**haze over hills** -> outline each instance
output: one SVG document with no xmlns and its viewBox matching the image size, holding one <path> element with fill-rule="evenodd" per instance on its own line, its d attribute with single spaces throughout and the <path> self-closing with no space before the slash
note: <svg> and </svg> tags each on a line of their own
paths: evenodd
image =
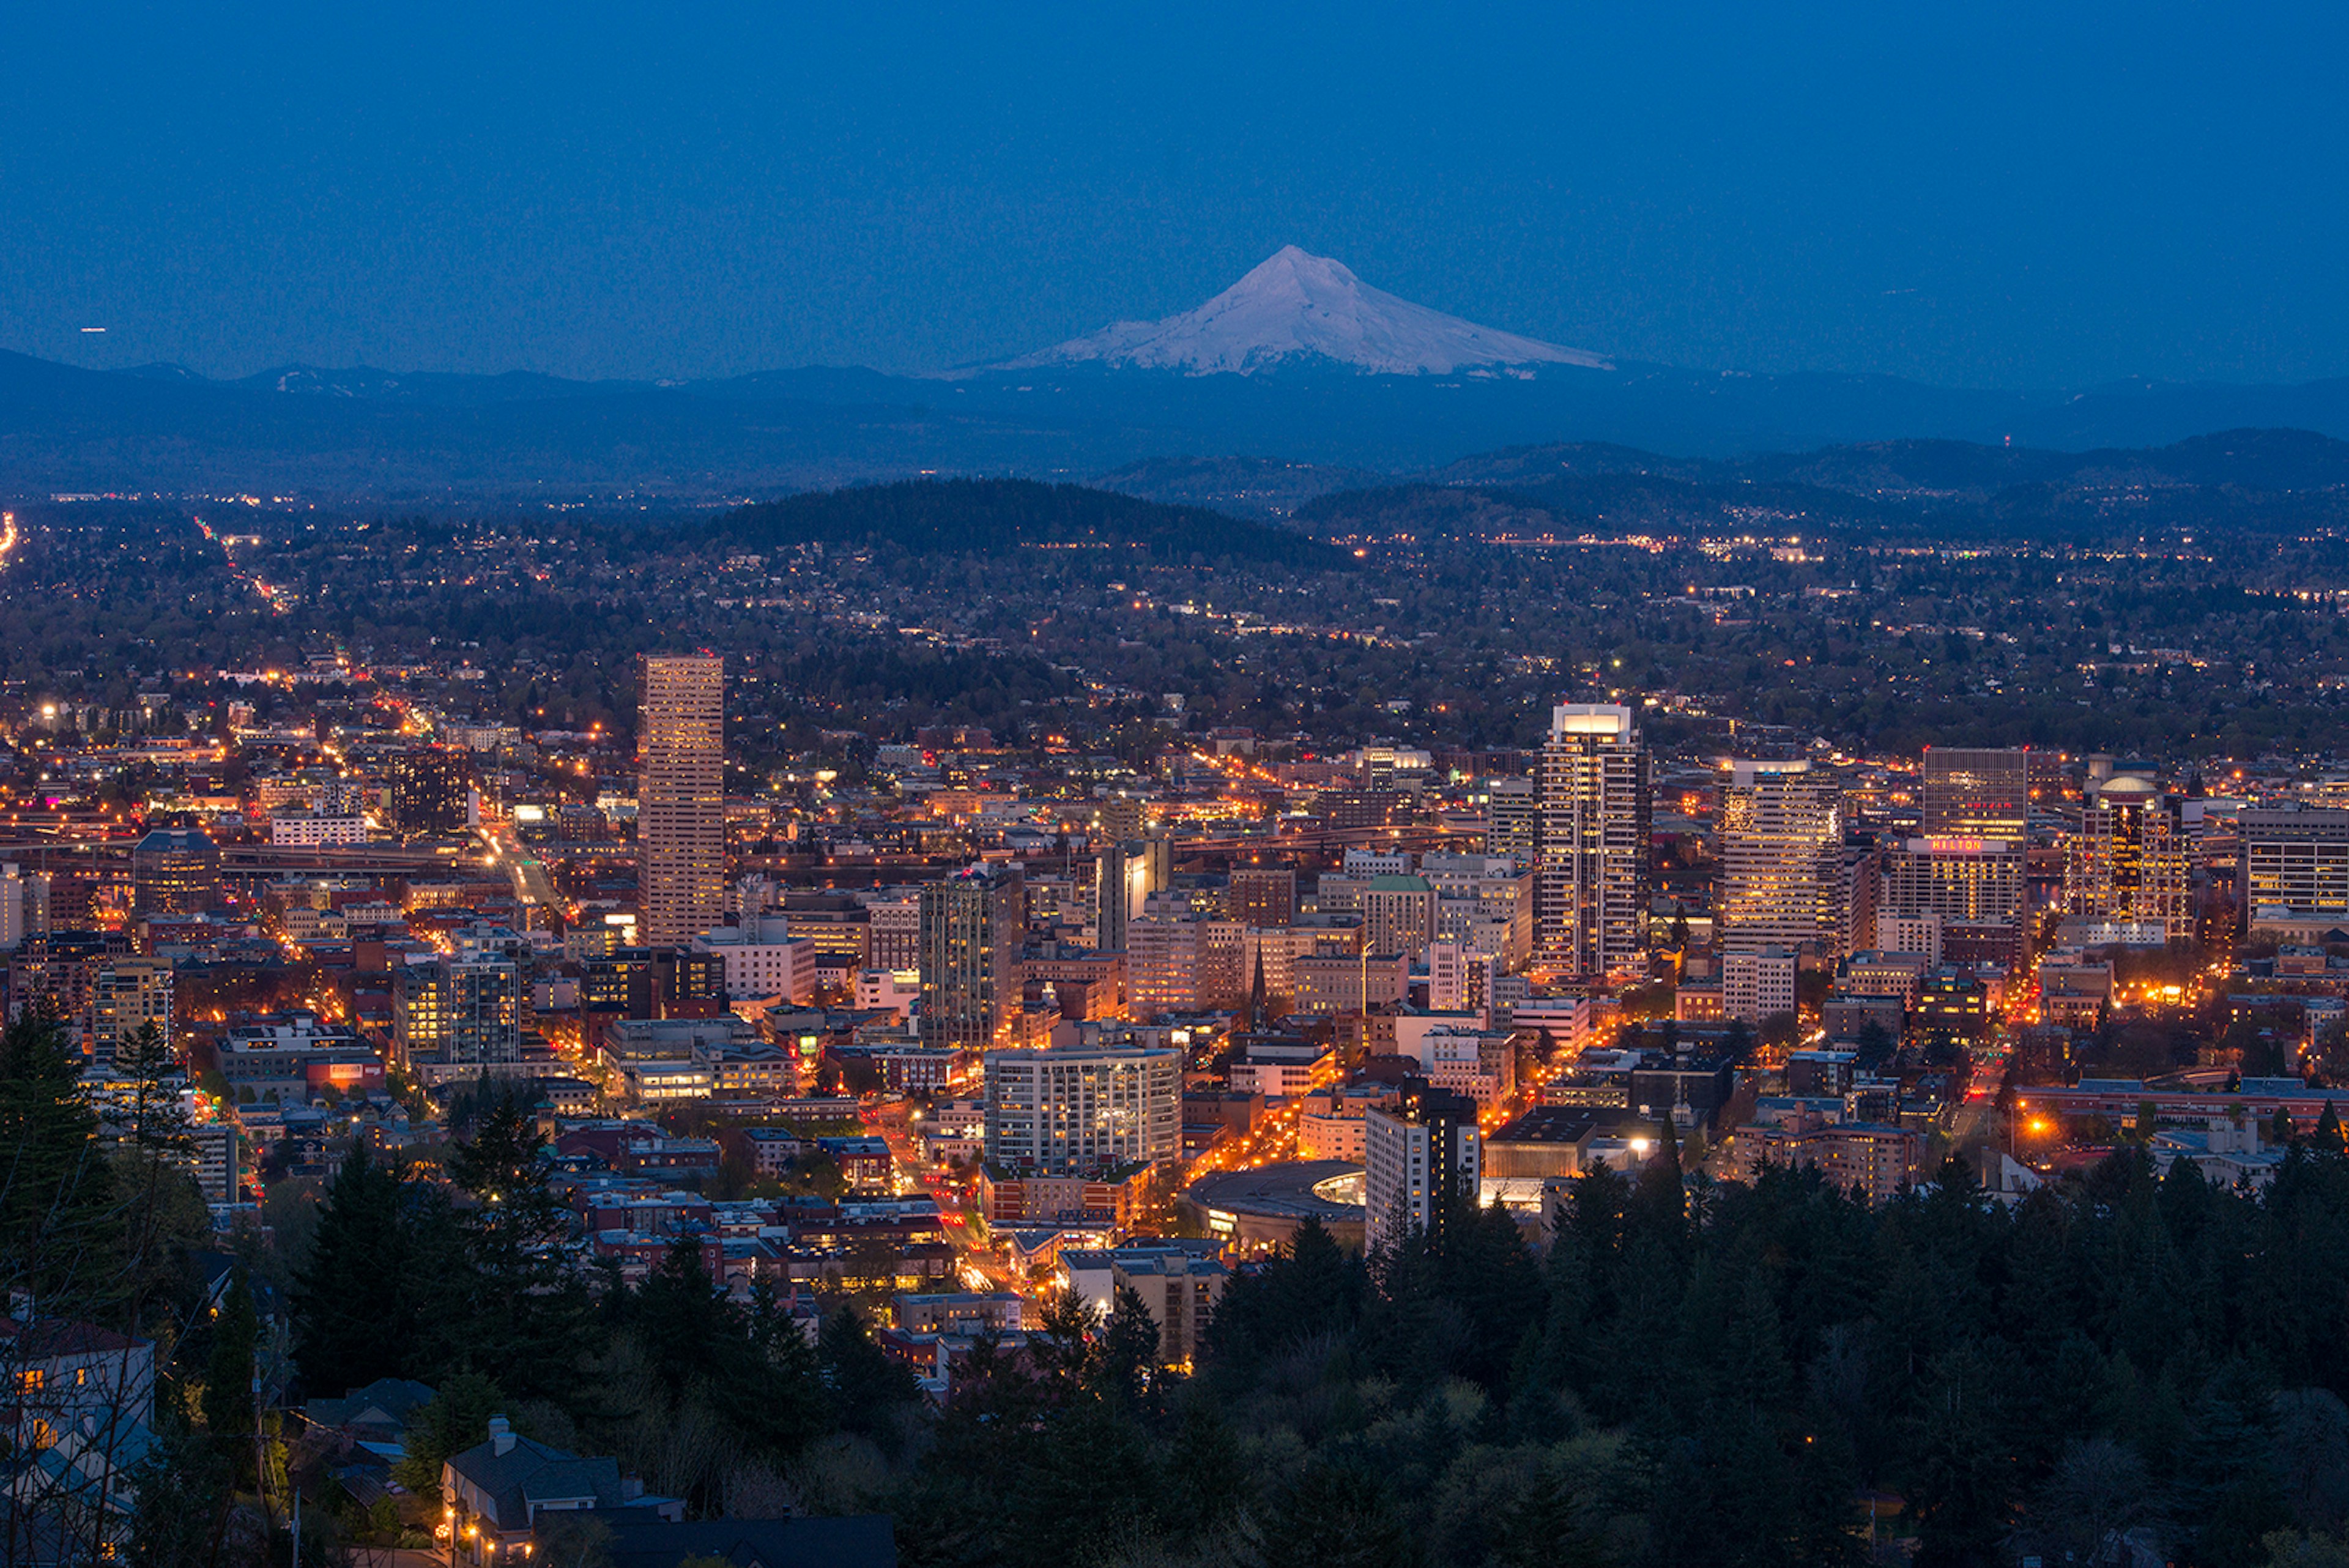
<svg viewBox="0 0 2349 1568">
<path fill-rule="evenodd" d="M 264 492 L 381 503 L 471 504 L 564 502 L 704 504 L 939 472 L 1064 480 L 1101 475 L 1129 493 L 1272 516 L 1364 477 L 1439 472 L 1467 460 L 1526 464 L 1525 452 L 1573 449 L 1587 464 L 1612 446 L 1643 467 L 1892 441 L 1950 441 L 2017 452 L 2155 448 L 2223 431 L 2271 426 L 2349 438 L 2349 379 L 2276 387 L 2129 385 L 2045 392 L 1940 389 L 1879 376 L 1724 374 L 1620 361 L 1481 326 L 1377 291 L 1337 262 L 1287 246 L 1211 301 L 1154 323 L 1124 323 L 991 368 L 911 378 L 851 368 L 806 368 L 695 382 L 580 381 L 526 372 L 483 376 L 290 366 L 221 381 L 171 365 L 97 372 L 0 351 L 0 493 Z M 1971 472 L 2028 465 L 1970 456 Z M 1950 489 L 1928 473 L 1911 490 Z"/>
</svg>

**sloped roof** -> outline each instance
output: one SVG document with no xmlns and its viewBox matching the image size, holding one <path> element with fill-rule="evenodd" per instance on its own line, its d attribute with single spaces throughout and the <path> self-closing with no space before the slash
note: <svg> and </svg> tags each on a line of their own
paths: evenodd
<svg viewBox="0 0 2349 1568">
<path fill-rule="evenodd" d="M 533 1502 L 593 1497 L 597 1509 L 616 1508 L 623 1502 L 617 1460 L 608 1457 L 587 1459 L 516 1435 L 506 1453 L 497 1453 L 494 1441 L 485 1441 L 447 1459 L 448 1469 L 488 1501 L 485 1511 L 500 1529 L 519 1529 L 528 1524 Z"/>
</svg>

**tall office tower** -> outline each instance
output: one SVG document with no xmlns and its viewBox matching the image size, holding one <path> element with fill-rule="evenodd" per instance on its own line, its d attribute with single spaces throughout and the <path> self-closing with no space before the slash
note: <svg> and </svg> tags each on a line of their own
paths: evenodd
<svg viewBox="0 0 2349 1568">
<path fill-rule="evenodd" d="M 1172 886 L 1171 844 L 1163 836 L 1133 839 L 1103 844 L 1096 856 L 1093 897 L 1097 950 L 1105 952 L 1124 950 L 1129 923 L 1143 915 L 1149 897 Z"/>
<path fill-rule="evenodd" d="M 2295 805 L 2242 812 L 2238 818 L 2239 851 L 2237 887 L 2246 923 L 2292 930 L 2300 938 L 2318 937 L 2333 927 L 2349 926 L 2349 811 L 2302 808 Z"/>
<path fill-rule="evenodd" d="M 1158 1047 L 1079 1047 L 989 1051 L 985 1057 L 985 1156 L 989 1166 L 1018 1175 L 1082 1176 L 1107 1174 L 1139 1164 L 1164 1164 L 1178 1158 L 1181 1147 L 1181 1059 L 1178 1052 Z"/>
<path fill-rule="evenodd" d="M 640 940 L 648 946 L 677 946 L 723 920 L 725 897 L 723 769 L 723 666 L 718 656 L 645 656 L 640 662 L 638 841 Z"/>
<path fill-rule="evenodd" d="M 1244 926 L 1260 929 L 1288 927 L 1294 922 L 1296 912 L 1296 874 L 1293 869 L 1236 868 L 1230 873 L 1227 899 L 1229 919 Z"/>
<path fill-rule="evenodd" d="M 1364 1114 L 1366 1244 L 1371 1251 L 1402 1243 L 1415 1229 L 1433 1241 L 1442 1231 L 1453 1199 L 1476 1202 L 1481 1180 L 1481 1139 L 1475 1102 L 1463 1094 L 1430 1086 L 1424 1079 L 1404 1079 L 1401 1099 L 1392 1110 L 1373 1108 Z"/>
<path fill-rule="evenodd" d="M 1796 950 L 1806 946 L 1829 950 L 1840 946 L 1842 841 L 1839 785 L 1833 774 L 1803 761 L 1733 763 L 1731 786 L 1724 795 L 1721 827 L 1723 949 L 1745 952 L 1772 945 Z"/>
<path fill-rule="evenodd" d="M 218 893 L 220 856 L 212 841 L 202 831 L 157 829 L 141 837 L 131 851 L 135 914 L 196 914 L 210 909 Z"/>
<path fill-rule="evenodd" d="M 2064 890 L 2066 913 L 2100 919 L 2162 924 L 2169 940 L 2190 939 L 2195 929 L 2191 879 L 2191 853 L 2200 827 L 2202 802 L 2164 794 L 2153 781 L 2133 774 L 2090 780 L 2078 826 L 2067 841 Z"/>
<path fill-rule="evenodd" d="M 1627 966 L 1643 953 L 1651 880 L 1650 763 L 1630 708 L 1612 705 L 1566 704 L 1554 707 L 1552 729 L 1540 763 L 1539 870 L 1536 888 L 1536 945 L 1540 961 L 1551 969 L 1598 975 Z"/>
<path fill-rule="evenodd" d="M 388 813 L 392 827 L 404 834 L 450 835 L 461 832 L 470 825 L 471 761 L 469 753 L 454 747 L 419 747 L 402 753 L 390 764 L 388 793 Z"/>
<path fill-rule="evenodd" d="M 1922 754 L 1920 833 L 1927 837 L 1955 836 L 2021 841 L 2026 836 L 2030 814 L 2030 751 L 2026 749 L 1972 749 L 1928 747 Z"/>
<path fill-rule="evenodd" d="M 147 1024 L 153 1024 L 160 1033 L 167 1046 L 171 1043 L 172 965 L 166 959 L 116 957 L 109 960 L 91 978 L 89 992 L 89 1031 L 93 1058 L 100 1064 L 116 1064 L 129 1039 Z"/>
<path fill-rule="evenodd" d="M 1021 966 L 1026 922 L 1024 882 L 1018 867 L 980 864 L 921 889 L 920 902 L 921 1040 L 926 1045 L 979 1051 L 999 1044 L 1014 1012 L 1022 1006 Z"/>
<path fill-rule="evenodd" d="M 1531 777 L 1502 775 L 1487 780 L 1487 826 L 1485 848 L 1489 855 L 1512 857 L 1529 867 L 1537 859 L 1541 824 L 1541 799 L 1538 782 Z"/>
</svg>

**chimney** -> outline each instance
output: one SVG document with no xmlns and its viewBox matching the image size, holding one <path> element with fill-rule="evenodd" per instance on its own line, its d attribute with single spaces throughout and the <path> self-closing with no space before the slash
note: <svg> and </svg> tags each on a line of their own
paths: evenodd
<svg viewBox="0 0 2349 1568">
<path fill-rule="evenodd" d="M 516 1438 L 510 1427 L 507 1417 L 502 1415 L 494 1415 L 488 1421 L 488 1434 L 493 1455 L 502 1456 L 510 1452 L 515 1445 Z"/>
</svg>

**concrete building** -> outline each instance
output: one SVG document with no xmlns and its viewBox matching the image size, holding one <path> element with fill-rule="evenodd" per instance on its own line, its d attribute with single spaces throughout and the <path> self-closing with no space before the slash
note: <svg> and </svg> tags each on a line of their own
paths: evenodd
<svg viewBox="0 0 2349 1568">
<path fill-rule="evenodd" d="M 1132 1164 L 1164 1164 L 1180 1154 L 1182 1060 L 1173 1049 L 1078 1046 L 989 1052 L 985 1058 L 988 1164 L 1010 1175 L 1078 1176 L 1109 1172 Z"/>
<path fill-rule="evenodd" d="M 169 961 L 150 958 L 117 957 L 108 960 L 90 979 L 89 1034 L 94 1061 L 109 1065 L 119 1060 L 123 1046 L 142 1028 L 151 1023 L 160 1032 L 168 1047 L 172 1042 L 172 966 Z"/>
<path fill-rule="evenodd" d="M 1913 1129 L 1855 1122 L 1824 1123 L 1798 1116 L 1774 1126 L 1749 1126 L 1739 1128 L 1734 1135 L 1734 1152 L 1744 1180 L 1753 1181 L 1765 1166 L 1777 1165 L 1820 1170 L 1831 1185 L 1853 1193 L 1872 1204 L 1889 1201 L 1919 1180 L 1923 1156 L 1923 1137 Z"/>
<path fill-rule="evenodd" d="M 1436 1088 L 1423 1080 L 1409 1080 L 1395 1107 L 1369 1109 L 1365 1114 L 1365 1201 L 1366 1243 L 1371 1250 L 1402 1244 L 1412 1233 L 1440 1234 L 1448 1205 L 1464 1194 L 1473 1202 L 1481 1180 L 1481 1138 L 1475 1104 L 1464 1096 Z"/>
<path fill-rule="evenodd" d="M 637 829 L 641 941 L 654 947 L 684 945 L 693 934 L 720 924 L 725 906 L 725 819 L 723 788 L 723 661 L 716 656 L 644 656 L 640 659 Z"/>
<path fill-rule="evenodd" d="M 783 996 L 797 1007 L 812 1004 L 816 988 L 816 945 L 812 938 L 793 938 L 788 918 L 752 915 L 738 925 L 711 928 L 693 940 L 693 951 L 719 957 L 723 966 L 723 984 L 730 1000 Z"/>
<path fill-rule="evenodd" d="M 471 756 L 465 749 L 424 746 L 401 753 L 390 766 L 386 805 L 390 826 L 402 834 L 444 836 L 463 832 L 471 817 Z"/>
<path fill-rule="evenodd" d="M 488 1072 L 492 1076 L 511 1075 L 520 1067 L 524 1004 L 518 965 L 509 959 L 477 957 L 403 965 L 394 971 L 392 993 L 393 1042 L 397 1062 L 422 1081 L 434 1084 Z"/>
<path fill-rule="evenodd" d="M 1721 962 L 1722 1013 L 1726 1018 L 1756 1026 L 1774 1014 L 1794 1014 L 1797 1009 L 1797 957 L 1792 950 L 1775 946 L 1723 953 Z"/>
<path fill-rule="evenodd" d="M 1360 896 L 1365 942 L 1371 951 L 1402 954 L 1407 961 L 1417 962 L 1434 934 L 1436 895 L 1425 877 L 1418 876 L 1380 875 L 1370 877 Z"/>
<path fill-rule="evenodd" d="M 367 825 L 359 815 L 332 815 L 312 812 L 273 815 L 270 819 L 270 837 L 273 846 L 313 847 L 365 845 L 367 841 Z"/>
<path fill-rule="evenodd" d="M 2295 922 L 2320 935 L 2329 928 L 2349 927 L 2349 811 L 2291 807 L 2245 810 L 2238 817 L 2238 888 L 2249 925 L 2274 928 Z"/>
<path fill-rule="evenodd" d="M 920 971 L 923 987 L 920 1039 L 925 1045 L 981 1051 L 999 1043 L 1022 1003 L 1021 966 L 1026 917 L 1024 886 L 1018 867 L 981 864 L 923 888 L 920 896 Z"/>
<path fill-rule="evenodd" d="M 1147 1019 L 1166 1013 L 1195 1011 L 1204 1006 L 1202 981 L 1206 978 L 1210 922 L 1189 917 L 1143 916 L 1127 925 L 1124 948 L 1128 1009 L 1135 1018 Z M 1239 966 L 1233 964 L 1231 979 L 1237 981 Z M 1231 956 L 1237 958 L 1240 950 L 1235 943 Z"/>
<path fill-rule="evenodd" d="M 1228 919 L 1245 927 L 1260 929 L 1287 927 L 1294 921 L 1297 912 L 1297 878 L 1294 870 L 1255 867 L 1236 868 L 1230 873 L 1226 900 Z"/>
</svg>

